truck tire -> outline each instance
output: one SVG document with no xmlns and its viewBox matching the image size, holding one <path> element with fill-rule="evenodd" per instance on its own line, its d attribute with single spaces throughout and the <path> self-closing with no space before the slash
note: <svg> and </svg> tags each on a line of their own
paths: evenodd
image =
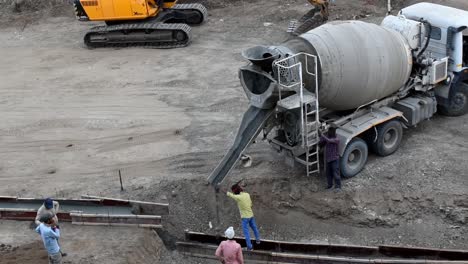
<svg viewBox="0 0 468 264">
<path fill-rule="evenodd" d="M 368 155 L 368 147 L 366 143 L 363 139 L 359 138 L 354 138 L 347 146 L 340 160 L 340 168 L 342 177 L 349 178 L 353 177 L 359 173 L 364 167 L 367 161 Z"/>
<path fill-rule="evenodd" d="M 399 148 L 402 138 L 403 133 L 403 129 L 400 121 L 396 120 L 391 120 L 377 126 L 377 137 L 375 141 L 375 137 L 370 146 L 374 153 L 380 156 L 387 156 L 392 154 Z"/>
<path fill-rule="evenodd" d="M 447 116 L 460 116 L 465 114 L 468 113 L 468 84 L 464 83 L 460 83 L 456 86 L 454 91 L 450 93 L 449 104 L 448 106 L 440 106 L 439 109 L 440 113 Z"/>
</svg>

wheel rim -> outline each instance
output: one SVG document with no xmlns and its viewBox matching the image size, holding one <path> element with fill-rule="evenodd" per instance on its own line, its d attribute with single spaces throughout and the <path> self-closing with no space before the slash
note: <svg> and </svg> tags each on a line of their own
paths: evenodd
<svg viewBox="0 0 468 264">
<path fill-rule="evenodd" d="M 179 31 L 180 32 L 176 32 L 175 34 L 175 38 L 177 41 L 181 41 L 185 39 L 185 35 L 184 33 Z"/>
<path fill-rule="evenodd" d="M 383 137 L 383 144 L 385 148 L 390 149 L 394 147 L 398 140 L 398 133 L 395 128 L 389 128 L 385 133 Z"/>
<path fill-rule="evenodd" d="M 451 108 L 456 111 L 461 110 L 464 108 L 467 102 L 467 98 L 465 94 L 463 93 L 457 92 L 454 96 L 452 100 Z"/>
<path fill-rule="evenodd" d="M 355 170 L 361 165 L 362 159 L 363 154 L 361 150 L 356 148 L 348 155 L 348 167 L 353 170 Z"/>
<path fill-rule="evenodd" d="M 366 143 L 363 139 L 359 138 L 355 138 L 348 144 L 339 163 L 340 163 L 341 175 L 346 178 L 354 177 L 356 175 L 363 169 L 366 163 L 368 156 L 368 147 Z"/>
</svg>

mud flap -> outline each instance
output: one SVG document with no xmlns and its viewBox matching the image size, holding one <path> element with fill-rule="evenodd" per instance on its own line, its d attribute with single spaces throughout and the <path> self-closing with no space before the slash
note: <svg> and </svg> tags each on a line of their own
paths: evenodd
<svg viewBox="0 0 468 264">
<path fill-rule="evenodd" d="M 257 136 L 264 126 L 267 121 L 274 111 L 274 109 L 261 109 L 256 107 L 250 106 L 244 114 L 241 124 L 233 144 L 221 161 L 209 177 L 208 181 L 212 186 L 216 186 L 224 180 L 224 179 L 232 169 L 241 156 L 244 151 Z"/>
</svg>

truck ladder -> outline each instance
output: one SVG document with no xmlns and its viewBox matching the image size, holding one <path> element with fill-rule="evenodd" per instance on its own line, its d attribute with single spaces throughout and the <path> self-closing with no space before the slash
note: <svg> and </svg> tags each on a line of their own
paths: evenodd
<svg viewBox="0 0 468 264">
<path fill-rule="evenodd" d="M 320 125 L 319 116 L 318 87 L 318 70 L 317 68 L 318 60 L 317 56 L 305 53 L 298 53 L 294 55 L 274 62 L 276 67 L 279 87 L 279 100 L 282 101 L 282 91 L 288 91 L 295 90 L 299 97 L 299 101 L 301 121 L 301 145 L 305 152 L 304 156 L 298 157 L 294 157 L 296 161 L 306 166 L 307 177 L 314 173 L 320 174 L 319 157 L 319 129 Z M 305 89 L 303 79 L 303 71 L 314 79 L 315 85 L 315 92 L 313 93 L 309 90 Z M 312 59 L 314 66 L 312 70 L 309 69 L 309 63 Z"/>
<path fill-rule="evenodd" d="M 302 111 L 306 114 L 303 115 L 305 126 L 303 133 L 306 135 L 304 141 L 306 152 L 305 156 L 306 160 L 306 164 L 307 176 L 308 176 L 314 173 L 320 174 L 319 157 L 319 149 L 318 145 L 319 141 L 319 134 L 318 132 L 320 124 L 319 119 L 318 103 L 316 98 L 314 103 L 304 103 L 303 106 L 304 110 Z"/>
</svg>

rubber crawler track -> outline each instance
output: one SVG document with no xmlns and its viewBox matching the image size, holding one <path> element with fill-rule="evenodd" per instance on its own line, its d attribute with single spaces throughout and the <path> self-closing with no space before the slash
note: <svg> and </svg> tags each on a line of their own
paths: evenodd
<svg viewBox="0 0 468 264">
<path fill-rule="evenodd" d="M 187 24 L 181 23 L 166 23 L 157 20 L 152 22 L 145 22 L 125 23 L 116 25 L 104 26 L 98 26 L 93 28 L 85 35 L 84 40 L 85 45 L 91 48 L 104 47 L 141 46 L 151 48 L 159 48 L 164 49 L 185 47 L 190 44 L 192 38 L 191 33 L 191 28 Z M 173 37 L 177 32 L 184 34 L 183 40 L 178 40 L 174 38 L 170 40 L 141 39 L 141 35 L 133 41 L 131 39 L 125 40 L 119 40 L 118 35 L 119 33 L 123 35 L 136 32 L 143 32 L 147 32 L 148 35 L 157 33 L 158 32 L 171 31 Z M 199 12 L 202 17 L 200 21 L 197 25 L 203 23 L 208 16 L 207 10 L 203 5 L 196 3 L 190 4 L 178 4 L 170 9 L 177 10 L 187 10 Z M 113 40 L 107 37 L 108 34 L 112 34 Z M 93 39 L 94 36 L 100 38 L 99 40 Z"/>
<path fill-rule="evenodd" d="M 295 35 L 299 35 L 304 33 L 317 27 L 325 23 L 326 21 L 320 13 L 316 13 L 313 17 L 307 18 L 306 19 L 302 24 L 295 29 L 294 33 Z"/>
<path fill-rule="evenodd" d="M 195 10 L 202 14 L 202 23 L 206 20 L 208 16 L 208 12 L 206 8 L 206 7 L 201 4 L 197 3 L 192 3 L 190 4 L 178 4 L 174 5 L 171 9 L 185 10 Z"/>
<path fill-rule="evenodd" d="M 98 26 L 91 29 L 84 37 L 84 41 L 87 46 L 92 48 L 101 47 L 111 47 L 134 46 L 142 46 L 150 48 L 159 48 L 164 49 L 184 47 L 190 43 L 192 37 L 191 34 L 191 28 L 186 24 L 176 24 L 154 23 L 132 23 L 128 24 L 123 24 L 108 26 Z M 185 38 L 181 41 L 174 40 L 168 41 L 151 40 L 145 41 L 135 41 L 123 42 L 113 41 L 105 42 L 107 41 L 92 42 L 91 37 L 92 35 L 99 36 L 104 36 L 109 33 L 119 32 L 123 34 L 124 31 L 133 32 L 141 30 L 154 32 L 161 31 L 170 31 L 172 32 L 179 31 L 185 34 Z"/>
</svg>

